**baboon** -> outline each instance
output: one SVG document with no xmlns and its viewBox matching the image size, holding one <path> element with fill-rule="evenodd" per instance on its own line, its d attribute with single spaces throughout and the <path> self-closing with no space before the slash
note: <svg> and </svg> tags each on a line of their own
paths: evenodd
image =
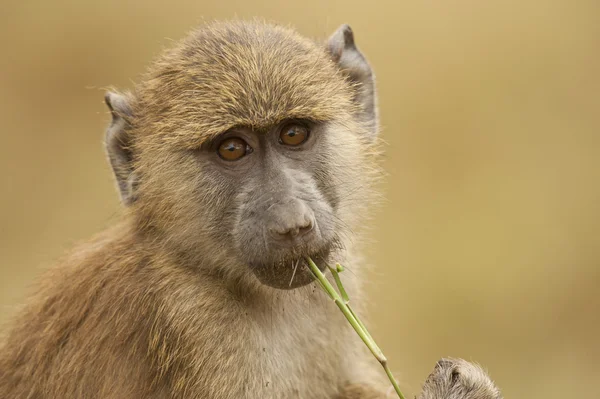
<svg viewBox="0 0 600 399">
<path fill-rule="evenodd" d="M 378 116 L 373 70 L 356 46 L 350 26 L 341 26 L 325 44 L 304 38 L 291 29 L 259 21 L 213 22 L 195 31 L 156 59 L 131 92 L 108 92 L 105 99 L 113 119 L 106 133 L 106 149 L 125 211 L 122 221 L 72 252 L 42 279 L 35 295 L 17 316 L 0 351 L 0 397 L 11 398 L 385 398 L 390 385 L 381 369 L 337 309 L 315 285 L 305 259 L 310 255 L 324 271 L 327 263 L 342 262 L 355 273 L 344 282 L 352 298 L 361 299 L 360 277 L 366 261 L 360 254 L 362 227 L 376 199 L 374 184 L 379 176 Z M 496 388 L 481 370 L 463 361 L 442 360 L 424 387 L 422 399 L 499 399 Z"/>
</svg>

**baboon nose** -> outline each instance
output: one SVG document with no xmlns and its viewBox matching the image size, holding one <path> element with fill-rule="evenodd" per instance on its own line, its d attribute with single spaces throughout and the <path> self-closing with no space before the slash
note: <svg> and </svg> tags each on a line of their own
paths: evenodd
<svg viewBox="0 0 600 399">
<path fill-rule="evenodd" d="M 311 219 L 306 219 L 300 223 L 292 223 L 288 225 L 278 226 L 269 228 L 269 231 L 273 238 L 280 240 L 287 240 L 292 241 L 300 238 L 304 236 L 313 231 L 314 227 L 314 221 Z"/>
<path fill-rule="evenodd" d="M 272 239 L 280 244 L 289 245 L 296 245 L 301 242 L 307 242 L 313 239 L 318 230 L 314 213 L 310 207 L 305 203 L 295 198 L 285 201 L 281 201 L 269 207 L 268 211 L 265 216 L 267 220 L 266 228 L 267 232 Z"/>
</svg>

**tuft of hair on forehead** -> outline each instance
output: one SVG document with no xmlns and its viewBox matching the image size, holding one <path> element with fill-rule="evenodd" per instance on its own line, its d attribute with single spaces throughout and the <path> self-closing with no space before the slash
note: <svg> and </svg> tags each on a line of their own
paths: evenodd
<svg viewBox="0 0 600 399">
<path fill-rule="evenodd" d="M 136 134 L 159 134 L 162 142 L 186 148 L 197 148 L 203 142 L 233 127 L 245 126 L 257 129 L 265 128 L 288 118 L 302 118 L 318 121 L 330 121 L 353 112 L 356 106 L 352 99 L 352 85 L 345 79 L 324 45 L 303 37 L 291 29 L 258 21 L 235 21 L 231 22 L 215 22 L 195 30 L 156 60 L 138 85 L 134 94 L 132 124 Z"/>
</svg>

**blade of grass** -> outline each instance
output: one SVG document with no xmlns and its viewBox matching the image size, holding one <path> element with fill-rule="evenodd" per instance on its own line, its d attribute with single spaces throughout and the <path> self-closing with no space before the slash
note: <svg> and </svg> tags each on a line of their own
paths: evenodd
<svg viewBox="0 0 600 399">
<path fill-rule="evenodd" d="M 328 267 L 333 276 L 339 291 L 341 297 L 344 302 L 344 303 L 348 304 L 349 302 L 349 298 L 344 288 L 340 278 L 339 275 L 338 269 L 332 267 L 328 265 L 327 267 Z"/>
<path fill-rule="evenodd" d="M 333 276 L 339 290 L 339 294 L 316 265 L 308 256 L 306 259 L 313 275 L 327 295 L 334 301 L 356 332 L 382 366 L 400 399 L 405 399 L 400 389 L 387 364 L 387 360 L 380 348 L 377 345 L 364 325 L 356 315 L 349 305 L 349 298 L 344 288 L 338 273 L 344 270 L 342 266 L 338 264 L 335 269 L 328 266 Z"/>
<path fill-rule="evenodd" d="M 344 272 L 344 267 L 338 263 L 335 268 L 328 266 L 333 276 L 341 296 L 352 314 L 363 330 L 369 337 L 375 346 L 381 351 L 368 331 L 366 327 L 362 322 L 358 316 L 354 311 L 349 302 L 349 297 L 342 284 L 341 279 L 339 275 L 343 270 Z"/>
<path fill-rule="evenodd" d="M 383 354 L 364 331 L 338 293 L 310 258 L 307 259 L 313 273 L 317 278 L 326 292 L 334 301 L 339 308 L 363 341 L 371 351 L 376 358 L 381 362 L 386 360 Z"/>
</svg>

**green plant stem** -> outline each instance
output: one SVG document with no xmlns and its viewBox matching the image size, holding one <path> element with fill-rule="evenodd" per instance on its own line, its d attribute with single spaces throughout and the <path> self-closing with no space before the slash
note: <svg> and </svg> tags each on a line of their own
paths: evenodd
<svg viewBox="0 0 600 399">
<path fill-rule="evenodd" d="M 349 297 L 347 293 L 344 288 L 340 278 L 337 266 L 335 268 L 328 266 L 329 269 L 333 276 L 335 281 L 338 288 L 338 290 L 344 302 L 347 306 L 349 303 Z M 344 268 L 340 268 L 341 271 Z"/>
<path fill-rule="evenodd" d="M 344 288 L 338 273 L 344 270 L 342 266 L 338 265 L 334 268 L 328 266 L 333 276 L 339 291 L 339 294 L 316 265 L 310 258 L 306 258 L 313 275 L 327 295 L 334 301 L 356 332 L 368 348 L 384 369 L 397 394 L 400 399 L 406 399 L 400 389 L 387 364 L 387 360 L 383 353 L 371 336 L 365 326 L 352 309 L 349 304 L 349 298 Z"/>
</svg>

